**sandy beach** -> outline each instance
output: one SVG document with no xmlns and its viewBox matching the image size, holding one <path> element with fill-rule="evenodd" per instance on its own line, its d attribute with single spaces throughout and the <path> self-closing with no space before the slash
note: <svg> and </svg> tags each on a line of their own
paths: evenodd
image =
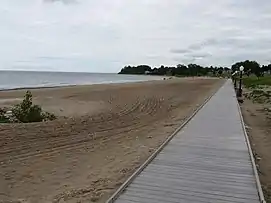
<svg viewBox="0 0 271 203">
<path fill-rule="evenodd" d="M 51 202 L 55 203 L 66 202 L 70 203 L 85 202 L 104 202 L 148 157 L 204 100 L 219 88 L 224 80 L 201 78 L 184 78 L 161 81 L 155 81 L 121 84 L 109 84 L 55 88 L 33 89 L 32 93 L 36 104 L 40 104 L 45 110 L 56 114 L 58 118 L 54 121 L 40 123 L 20 124 L 0 124 L 0 202 L 45 203 Z M 0 91 L 0 107 L 13 105 L 20 102 L 26 90 Z"/>
<path fill-rule="evenodd" d="M 270 123 L 271 115 L 271 110 L 270 112 L 271 107 L 270 103 L 262 103 L 254 102 L 246 98 L 241 107 L 245 122 L 246 126 L 246 130 L 247 130 L 254 156 L 256 162 L 260 180 L 265 197 L 267 203 L 271 202 L 271 161 L 270 163 L 271 157 L 271 127 Z"/>
</svg>

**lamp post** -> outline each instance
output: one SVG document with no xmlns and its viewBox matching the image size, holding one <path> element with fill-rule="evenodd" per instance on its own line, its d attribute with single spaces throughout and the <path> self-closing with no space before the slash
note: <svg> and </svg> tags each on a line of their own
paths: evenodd
<svg viewBox="0 0 271 203">
<path fill-rule="evenodd" d="M 238 95 L 237 96 L 241 98 L 242 96 L 242 76 L 244 69 L 244 68 L 242 65 L 240 68 L 240 78 L 239 82 Z"/>
<path fill-rule="evenodd" d="M 237 89 L 237 79 L 236 75 L 238 72 L 239 71 L 235 71 L 234 76 L 235 74 L 234 84 L 235 92 Z"/>
<path fill-rule="evenodd" d="M 238 72 L 239 71 L 235 71 L 232 75 L 232 77 L 234 84 L 234 88 L 236 92 L 237 89 L 237 80 L 236 75 Z"/>
</svg>

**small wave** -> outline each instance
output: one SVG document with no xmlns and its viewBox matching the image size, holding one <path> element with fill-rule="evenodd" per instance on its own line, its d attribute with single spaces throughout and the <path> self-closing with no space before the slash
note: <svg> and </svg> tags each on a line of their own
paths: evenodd
<svg viewBox="0 0 271 203">
<path fill-rule="evenodd" d="M 100 84 L 121 83 L 135 82 L 153 80 L 158 79 L 155 77 L 128 75 L 107 74 L 93 73 L 64 73 L 42 72 L 22 72 L 24 73 L 16 71 L 11 71 L 9 72 L 3 72 L 0 76 L 0 91 L 10 90 L 25 89 L 31 89 L 46 88 L 67 86 L 82 85 Z"/>
</svg>

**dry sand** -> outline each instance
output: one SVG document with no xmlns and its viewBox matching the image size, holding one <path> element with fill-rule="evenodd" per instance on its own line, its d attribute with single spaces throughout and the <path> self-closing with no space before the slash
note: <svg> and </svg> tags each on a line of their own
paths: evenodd
<svg viewBox="0 0 271 203">
<path fill-rule="evenodd" d="M 241 106 L 242 111 L 247 128 L 248 133 L 254 154 L 256 162 L 258 167 L 260 179 L 267 203 L 271 203 L 271 112 L 265 109 L 271 109 L 271 104 L 265 104 L 253 103 L 251 100 L 245 99 L 244 103 Z"/>
<path fill-rule="evenodd" d="M 45 109 L 58 115 L 58 119 L 52 122 L 25 124 L 0 124 L 0 201 L 17 202 L 67 202 L 71 203 L 80 202 L 104 202 L 148 157 L 205 99 L 221 85 L 222 80 L 212 79 L 187 78 L 181 79 L 124 84 L 97 85 L 32 90 L 35 102 L 42 105 Z M 6 106 L 19 102 L 26 90 L 14 91 L 0 92 L 0 106 Z"/>
</svg>

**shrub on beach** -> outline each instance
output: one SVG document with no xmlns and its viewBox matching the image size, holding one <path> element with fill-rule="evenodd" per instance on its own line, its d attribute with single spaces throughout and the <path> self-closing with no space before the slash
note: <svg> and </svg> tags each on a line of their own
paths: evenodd
<svg viewBox="0 0 271 203">
<path fill-rule="evenodd" d="M 41 106 L 33 105 L 32 100 L 32 95 L 30 91 L 27 91 L 22 102 L 16 105 L 12 108 L 12 112 L 15 118 L 16 118 L 21 122 L 25 123 L 32 122 L 38 122 L 42 121 L 41 111 L 42 113 Z"/>
<path fill-rule="evenodd" d="M 247 93 L 244 94 L 245 97 L 252 100 L 253 102 L 262 103 L 267 103 L 271 104 L 271 76 L 268 76 L 270 75 L 259 78 L 255 77 L 257 76 L 252 76 L 243 78 L 243 81 L 244 85 L 247 89 Z"/>
<path fill-rule="evenodd" d="M 48 112 L 43 112 L 41 106 L 37 105 L 34 105 L 32 99 L 32 95 L 30 91 L 27 91 L 22 102 L 16 105 L 9 111 L 2 109 L 0 112 L 0 122 L 5 123 L 9 123 L 20 122 L 25 123 L 38 122 L 52 120 L 56 119 L 55 115 Z"/>
<path fill-rule="evenodd" d="M 57 117 L 53 114 L 48 112 L 42 112 L 43 121 L 45 121 L 50 120 L 48 121 L 52 120 L 55 120 L 56 118 Z"/>
<path fill-rule="evenodd" d="M 9 120 L 6 115 L 7 110 L 4 108 L 0 108 L 0 123 L 5 123 L 9 122 Z"/>
<path fill-rule="evenodd" d="M 252 100 L 253 102 L 262 103 L 271 103 L 271 91 L 267 91 L 259 89 L 253 89 L 251 92 L 244 94 L 245 97 Z"/>
</svg>

